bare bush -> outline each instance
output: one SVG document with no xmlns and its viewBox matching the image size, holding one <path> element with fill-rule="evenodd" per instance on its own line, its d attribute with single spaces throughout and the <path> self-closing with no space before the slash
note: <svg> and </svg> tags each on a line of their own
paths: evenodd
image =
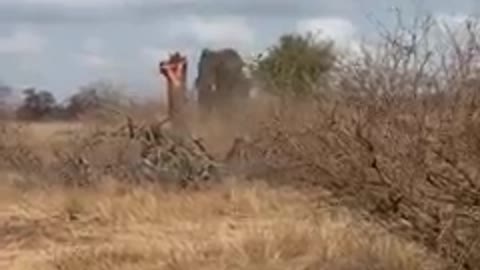
<svg viewBox="0 0 480 270">
<path fill-rule="evenodd" d="M 284 182 L 297 185 L 317 186 L 331 191 L 339 201 L 376 219 L 394 232 L 419 242 L 447 258 L 458 269 L 477 269 L 480 262 L 480 241 L 478 237 L 480 225 L 480 210 L 478 201 L 480 190 L 478 163 L 480 156 L 477 146 L 479 141 L 479 122 L 478 60 L 480 52 L 476 37 L 475 23 L 471 21 L 454 33 L 429 17 L 423 20 L 417 20 L 408 28 L 398 16 L 398 27 L 381 33 L 382 42 L 373 47 L 365 48 L 360 56 L 340 63 L 332 77 L 331 89 L 313 102 L 291 103 L 291 109 L 282 108 L 266 123 L 263 131 L 258 133 L 247 148 L 262 158 L 271 170 L 262 175 L 275 183 Z"/>
<path fill-rule="evenodd" d="M 127 109 L 130 104 L 129 98 L 123 95 L 122 88 L 109 81 L 95 81 L 80 88 L 78 92 L 69 97 L 67 103 L 64 107 L 66 112 L 70 118 L 75 119 L 95 118 L 97 120 L 110 120 L 120 111 Z"/>
</svg>

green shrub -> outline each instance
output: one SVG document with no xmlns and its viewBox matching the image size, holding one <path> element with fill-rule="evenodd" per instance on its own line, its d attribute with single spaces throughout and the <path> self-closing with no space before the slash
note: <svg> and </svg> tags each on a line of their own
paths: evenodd
<svg viewBox="0 0 480 270">
<path fill-rule="evenodd" d="M 260 82 L 264 89 L 277 95 L 295 97 L 303 96 L 310 94 L 315 90 L 322 79 L 322 75 L 331 69 L 336 58 L 333 52 L 333 42 L 315 40 L 311 34 L 304 35 L 296 34 L 285 34 L 279 38 L 278 43 L 269 48 L 265 57 L 261 55 L 255 59 L 252 68 L 253 74 Z"/>
</svg>

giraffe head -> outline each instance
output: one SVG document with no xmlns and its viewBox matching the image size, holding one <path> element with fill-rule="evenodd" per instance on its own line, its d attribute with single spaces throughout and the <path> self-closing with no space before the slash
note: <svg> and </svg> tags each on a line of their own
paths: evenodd
<svg viewBox="0 0 480 270">
<path fill-rule="evenodd" d="M 168 83 L 176 88 L 181 87 L 183 83 L 185 83 L 187 67 L 187 61 L 186 57 L 182 56 L 180 53 L 176 52 L 177 53 L 172 54 L 167 61 L 161 61 L 159 65 L 159 69 L 161 74 L 166 77 Z"/>
</svg>

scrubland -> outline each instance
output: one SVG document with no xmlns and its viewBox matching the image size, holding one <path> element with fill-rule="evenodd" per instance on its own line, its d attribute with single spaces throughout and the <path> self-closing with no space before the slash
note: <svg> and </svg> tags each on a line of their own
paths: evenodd
<svg viewBox="0 0 480 270">
<path fill-rule="evenodd" d="M 234 118 L 203 118 L 191 111 L 192 137 L 200 138 L 215 160 L 226 163 L 233 172 L 216 183 L 185 187 L 169 184 L 160 177 L 147 181 L 135 173 L 139 158 L 138 143 L 127 136 L 116 136 L 123 117 L 117 117 L 108 124 L 94 121 L 58 122 L 2 122 L 0 136 L 0 168 L 3 181 L 0 190 L 0 265 L 2 269 L 240 269 L 480 269 L 480 173 L 478 165 L 480 160 L 480 73 L 477 65 L 480 51 L 473 26 L 469 25 L 458 35 L 449 32 L 443 40 L 436 36 L 435 42 L 428 42 L 428 24 L 418 24 L 422 27 L 415 33 L 401 27 L 384 35 L 385 41 L 374 48 L 366 47 L 358 58 L 343 58 L 306 97 L 284 97 L 265 95 L 233 113 Z M 123 110 L 136 124 L 156 122 L 141 115 L 141 106 L 134 111 Z M 235 138 L 241 138 L 239 148 L 227 155 Z"/>
</svg>

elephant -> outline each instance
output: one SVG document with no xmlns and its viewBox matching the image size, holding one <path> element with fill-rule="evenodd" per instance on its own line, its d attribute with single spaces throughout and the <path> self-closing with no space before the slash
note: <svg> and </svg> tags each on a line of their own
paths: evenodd
<svg viewBox="0 0 480 270">
<path fill-rule="evenodd" d="M 195 86 L 198 92 L 198 102 L 201 108 L 208 112 L 216 110 L 221 110 L 231 108 L 240 102 L 245 100 L 249 97 L 250 85 L 249 80 L 244 72 L 245 63 L 238 52 L 231 48 L 217 50 L 203 49 L 198 64 L 198 75 L 195 81 Z"/>
</svg>

